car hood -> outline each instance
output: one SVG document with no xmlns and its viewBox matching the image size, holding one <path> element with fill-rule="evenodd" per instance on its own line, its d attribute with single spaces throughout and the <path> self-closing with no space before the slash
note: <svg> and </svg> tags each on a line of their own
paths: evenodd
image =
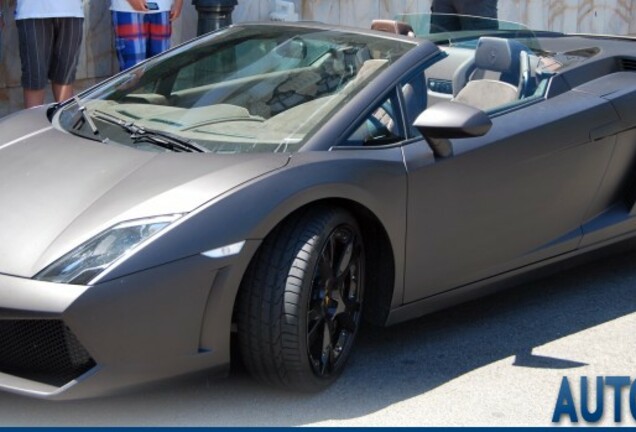
<svg viewBox="0 0 636 432">
<path fill-rule="evenodd" d="M 255 154 L 221 155 L 194 153 L 157 153 L 137 150 L 114 144 L 104 144 L 73 136 L 53 128 L 46 120 L 44 107 L 11 116 L 0 123 L 0 273 L 24 277 L 31 277 L 55 260 L 100 232 L 122 221 L 152 216 L 189 212 L 235 187 L 286 165 L 289 159 L 289 154 Z"/>
</svg>

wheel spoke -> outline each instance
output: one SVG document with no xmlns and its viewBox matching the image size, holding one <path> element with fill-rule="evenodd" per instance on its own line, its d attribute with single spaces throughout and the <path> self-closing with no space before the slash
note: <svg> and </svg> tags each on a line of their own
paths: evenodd
<svg viewBox="0 0 636 432">
<path fill-rule="evenodd" d="M 359 259 L 361 252 L 361 247 L 353 242 L 352 244 L 354 245 L 349 256 L 348 263 L 347 267 L 342 271 L 338 273 L 337 279 L 337 283 L 340 284 L 345 283 L 350 276 L 356 272 L 351 269 L 355 269 Z"/>
<path fill-rule="evenodd" d="M 313 325 L 310 329 L 308 333 L 308 343 L 309 347 L 313 346 L 317 339 L 321 334 L 320 330 L 321 330 L 322 327 L 327 327 L 323 318 L 321 316 Z"/>
<path fill-rule="evenodd" d="M 316 320 L 319 320 L 323 318 L 324 313 L 321 305 L 321 301 L 320 300 L 316 302 L 315 303 L 312 308 L 308 313 L 308 322 L 310 323 Z"/>
<path fill-rule="evenodd" d="M 326 320 L 324 325 L 322 346 L 321 357 L 321 374 L 325 374 L 330 369 L 331 365 L 333 345 L 332 338 L 332 325 L 333 325 L 330 321 Z"/>
<path fill-rule="evenodd" d="M 325 320 L 325 322 L 323 334 L 323 346 L 322 344 L 323 351 L 332 346 L 332 338 L 333 326 L 333 322 L 329 320 Z"/>
<path fill-rule="evenodd" d="M 346 277 L 338 282 L 338 297 L 340 302 L 346 307 L 347 311 L 352 311 L 354 312 L 360 310 L 360 302 L 358 286 L 357 271 L 355 267 L 346 273 Z"/>
<path fill-rule="evenodd" d="M 323 351 L 321 355 L 320 366 L 320 372 L 323 376 L 327 373 L 330 362 L 331 355 L 331 351 L 332 350 L 328 349 L 324 351 Z"/>
<path fill-rule="evenodd" d="M 325 247 L 324 253 L 325 265 L 327 265 L 329 269 L 327 275 L 329 277 L 333 277 L 334 273 L 336 249 L 336 244 L 335 240 L 333 236 L 328 239 L 328 243 Z"/>
<path fill-rule="evenodd" d="M 333 355 L 334 359 L 337 359 L 342 353 L 345 347 L 345 345 L 349 336 L 349 335 L 346 330 L 342 329 L 339 334 L 338 338 L 333 349 Z"/>
<path fill-rule="evenodd" d="M 335 302 L 336 305 L 335 310 L 332 314 L 334 317 L 346 311 L 347 307 L 346 301 L 342 298 L 340 293 L 338 290 L 333 292 L 334 293 L 338 293 L 333 295 L 334 299 L 336 299 Z"/>
<path fill-rule="evenodd" d="M 355 333 L 357 326 L 356 322 L 352 313 L 350 312 L 345 312 L 340 314 L 336 317 L 338 321 L 340 328 L 351 334 Z"/>
<path fill-rule="evenodd" d="M 358 311 L 360 308 L 360 302 L 358 286 L 358 282 L 354 271 L 349 281 L 345 281 L 340 284 L 341 293 L 340 293 L 342 300 L 346 307 L 350 311 Z"/>
<path fill-rule="evenodd" d="M 332 277 L 333 273 L 332 267 L 330 263 L 330 259 L 323 253 L 320 259 L 319 266 L 320 277 L 323 284 L 324 284 Z"/>
<path fill-rule="evenodd" d="M 307 318 L 307 340 L 309 357 L 315 374 L 326 377 L 338 370 L 359 326 L 362 292 L 361 280 L 363 269 L 363 245 L 356 229 L 346 224 L 340 224 L 325 239 L 316 264 Z"/>
<path fill-rule="evenodd" d="M 333 289 L 330 293 L 329 295 L 331 300 L 335 301 L 336 302 L 341 302 L 342 300 L 343 295 L 342 291 L 339 286 L 338 289 Z"/>
<path fill-rule="evenodd" d="M 352 258 L 354 255 L 355 236 L 351 235 L 347 235 L 346 242 L 340 254 L 339 254 L 337 266 L 335 269 L 335 276 L 339 279 L 343 277 L 347 272 L 352 262 Z"/>
<path fill-rule="evenodd" d="M 356 264 L 358 261 L 361 255 L 362 251 L 362 247 L 360 243 L 354 242 L 355 245 L 353 249 L 352 255 L 350 261 L 352 264 Z"/>
</svg>

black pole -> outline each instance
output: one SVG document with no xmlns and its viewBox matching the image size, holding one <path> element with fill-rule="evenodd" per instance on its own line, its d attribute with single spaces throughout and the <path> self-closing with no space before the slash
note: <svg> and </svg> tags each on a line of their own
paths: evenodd
<svg viewBox="0 0 636 432">
<path fill-rule="evenodd" d="M 226 27 L 232 24 L 232 13 L 238 2 L 237 0 L 192 0 L 192 3 L 195 7 L 198 13 L 197 35 L 200 35 Z"/>
</svg>

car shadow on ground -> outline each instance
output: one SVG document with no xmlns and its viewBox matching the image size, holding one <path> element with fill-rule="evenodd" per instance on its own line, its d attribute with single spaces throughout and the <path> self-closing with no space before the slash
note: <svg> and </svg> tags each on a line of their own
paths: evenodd
<svg viewBox="0 0 636 432">
<path fill-rule="evenodd" d="M 74 426 L 107 425 L 280 426 L 305 424 L 328 420 L 351 419 L 370 414 L 396 403 L 426 393 L 467 373 L 502 359 L 515 356 L 515 366 L 563 369 L 576 368 L 585 364 L 574 358 L 554 359 L 533 354 L 533 348 L 636 312 L 636 266 L 636 253 L 629 252 L 607 258 L 476 301 L 423 318 L 386 329 L 367 328 L 360 336 L 356 351 L 341 379 L 326 391 L 316 395 L 292 394 L 255 385 L 243 370 L 234 371 L 226 380 L 191 379 L 129 394 L 98 399 L 57 403 L 31 399 L 0 393 L 0 425 L 70 425 Z"/>
</svg>

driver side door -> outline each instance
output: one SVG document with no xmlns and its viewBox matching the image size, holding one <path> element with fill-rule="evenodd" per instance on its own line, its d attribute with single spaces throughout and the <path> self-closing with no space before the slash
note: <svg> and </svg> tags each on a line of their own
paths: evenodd
<svg viewBox="0 0 636 432">
<path fill-rule="evenodd" d="M 484 137 L 450 140 L 455 154 L 448 157 L 438 157 L 430 164 L 432 149 L 424 138 L 403 148 L 408 172 L 408 197 L 404 304 L 473 283 L 574 250 L 578 247 L 582 234 L 581 227 L 584 216 L 597 190 L 610 159 L 612 147 L 610 140 L 592 141 L 589 132 L 615 120 L 616 115 L 609 105 L 585 93 L 568 92 L 560 96 L 517 108 L 491 118 L 493 126 Z"/>
</svg>

